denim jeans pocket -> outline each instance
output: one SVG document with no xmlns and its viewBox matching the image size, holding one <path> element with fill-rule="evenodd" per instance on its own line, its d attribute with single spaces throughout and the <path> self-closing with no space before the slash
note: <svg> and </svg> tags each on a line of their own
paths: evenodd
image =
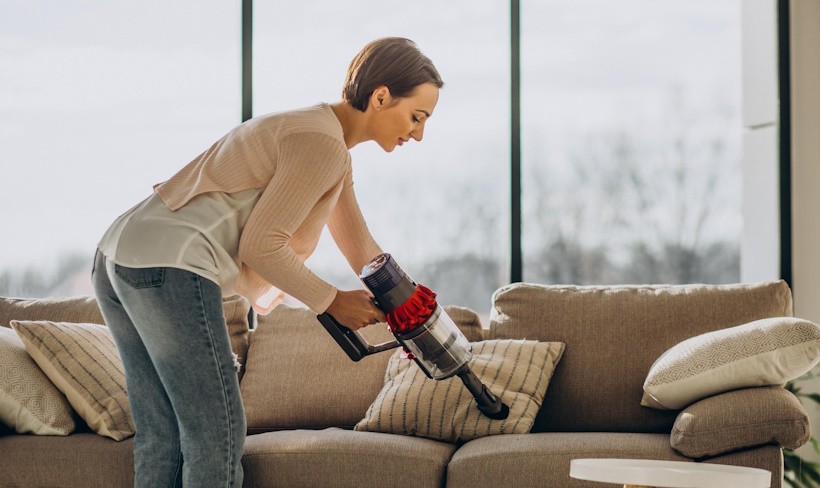
<svg viewBox="0 0 820 488">
<path fill-rule="evenodd" d="M 114 270 L 117 276 L 123 281 L 134 288 L 143 288 L 156 287 L 162 285 L 164 281 L 165 267 L 135 268 L 131 268 L 114 264 Z"/>
</svg>

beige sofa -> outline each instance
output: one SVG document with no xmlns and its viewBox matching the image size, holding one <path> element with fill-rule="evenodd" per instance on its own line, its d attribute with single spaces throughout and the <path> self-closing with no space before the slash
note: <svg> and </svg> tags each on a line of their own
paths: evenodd
<svg viewBox="0 0 820 488">
<path fill-rule="evenodd" d="M 246 364 L 241 383 L 249 430 L 243 460 L 246 487 L 438 487 L 596 487 L 608 485 L 569 478 L 570 461 L 575 458 L 606 457 L 692 461 L 680 448 L 710 462 L 762 468 L 772 472 L 772 487 L 782 486 L 782 446 L 794 448 L 807 442 L 809 429 L 806 413 L 791 394 L 778 386 L 745 389 L 716 395 L 679 410 L 663 411 L 641 407 L 642 386 L 651 365 L 666 349 L 692 336 L 765 318 L 792 315 L 791 293 L 784 281 L 743 285 L 635 286 L 578 287 L 517 284 L 500 288 L 493 296 L 488 328 L 483 328 L 474 312 L 457 306 L 447 309 L 470 340 L 518 338 L 562 342 L 567 346 L 554 372 L 531 434 L 492 435 L 458 444 L 412 436 L 350 430 L 364 415 L 383 385 L 389 352 L 368 357 L 357 363 L 350 361 L 308 311 L 282 307 L 260 321 L 248 334 L 245 301 L 225 301 L 235 348 Z M 81 428 L 67 437 L 14 434 L 7 427 L 0 435 L 0 486 L 132 487 L 132 439 L 118 442 Z M 14 319 L 40 319 L 69 322 L 102 322 L 92 298 L 55 300 L 0 299 L 0 326 Z M 387 332 L 376 326 L 368 328 L 369 339 L 377 340 Z M 698 429 L 685 423 L 698 418 Z"/>
</svg>

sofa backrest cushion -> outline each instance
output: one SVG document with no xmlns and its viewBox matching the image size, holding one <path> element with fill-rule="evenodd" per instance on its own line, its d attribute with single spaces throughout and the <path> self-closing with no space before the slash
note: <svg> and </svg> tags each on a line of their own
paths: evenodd
<svg viewBox="0 0 820 488">
<path fill-rule="evenodd" d="M 659 411 L 640 406 L 643 383 L 652 364 L 665 351 L 681 341 L 700 334 L 765 318 L 792 315 L 792 294 L 784 281 L 754 284 L 712 285 L 583 286 L 540 285 L 520 283 L 502 287 L 494 293 L 488 336 L 495 339 L 514 338 L 564 342 L 567 347 L 550 384 L 550 390 L 537 417 L 533 432 L 644 432 L 669 433 L 678 411 Z"/>
<path fill-rule="evenodd" d="M 365 416 L 366 411 L 383 387 L 390 351 L 372 354 L 355 363 L 348 357 L 318 321 L 315 313 L 307 309 L 279 305 L 270 315 L 258 317 L 258 325 L 251 335 L 246 372 L 241 387 L 249 433 L 301 428 L 352 427 Z M 480 321 L 476 313 L 464 307 L 444 307 L 469 340 L 479 340 L 483 338 Z M 383 323 L 359 330 L 371 345 L 394 339 Z"/>
<path fill-rule="evenodd" d="M 56 322 L 105 324 L 95 298 L 91 296 L 79 296 L 64 298 L 12 298 L 0 297 L 0 326 L 9 327 L 12 320 L 44 320 Z M 223 299 L 223 307 L 233 351 L 239 356 L 240 363 L 244 366 L 249 341 L 248 334 L 248 313 L 250 309 L 249 301 L 239 295 L 234 295 Z M 240 369 L 241 380 L 244 369 Z"/>
<path fill-rule="evenodd" d="M 105 324 L 94 297 L 86 296 L 64 298 L 10 298 L 0 297 L 0 326 L 10 327 L 10 320 L 48 320 L 58 322 Z"/>
</svg>

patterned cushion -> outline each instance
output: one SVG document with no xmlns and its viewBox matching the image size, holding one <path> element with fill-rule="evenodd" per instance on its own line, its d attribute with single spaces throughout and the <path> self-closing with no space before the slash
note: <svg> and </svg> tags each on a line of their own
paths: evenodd
<svg viewBox="0 0 820 488">
<path fill-rule="evenodd" d="M 13 330 L 0 326 L 0 393 L 0 421 L 20 433 L 31 433 L 41 435 L 59 435 L 64 436 L 70 434 L 75 428 L 71 407 L 63 394 L 53 385 L 27 353 L 24 344 Z"/>
<path fill-rule="evenodd" d="M 11 325 L 23 341 L 29 354 L 57 388 L 64 393 L 72 407 L 96 433 L 119 441 L 134 434 L 135 429 L 131 419 L 122 364 L 115 345 L 107 328 L 96 324 L 79 324 L 42 321 L 22 321 L 12 320 Z"/>
<path fill-rule="evenodd" d="M 752 386 L 781 385 L 811 370 L 820 360 L 820 326 L 805 320 L 789 317 L 777 317 L 757 321 L 700 335 L 681 342 L 662 354 L 652 366 L 644 383 L 641 405 L 658 409 L 679 409 L 705 397 L 732 390 Z"/>
<path fill-rule="evenodd" d="M 453 442 L 468 440 L 490 435 L 529 432 L 544 398 L 550 378 L 564 350 L 564 343 L 521 340 L 490 340 L 473 343 L 473 357 L 468 364 L 481 381 L 511 409 L 506 420 L 492 420 L 477 409 L 474 399 L 458 377 L 437 381 L 428 379 L 414 361 L 403 359 L 399 350 L 393 354 L 388 364 L 383 388 L 368 410 L 365 418 L 355 426 L 355 430 L 414 435 Z"/>
</svg>

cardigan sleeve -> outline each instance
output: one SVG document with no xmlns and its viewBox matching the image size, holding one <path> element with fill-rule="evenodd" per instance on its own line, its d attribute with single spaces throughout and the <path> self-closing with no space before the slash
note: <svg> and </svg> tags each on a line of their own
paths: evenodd
<svg viewBox="0 0 820 488">
<path fill-rule="evenodd" d="M 376 256 L 383 252 L 372 236 L 367 226 L 356 198 L 353 186 L 352 171 L 348 171 L 345 176 L 345 182 L 339 198 L 328 221 L 328 227 L 333 238 L 342 253 L 357 276 L 365 265 Z"/>
<path fill-rule="evenodd" d="M 277 158 L 278 162 L 273 175 L 248 218 L 240 238 L 238 255 L 240 260 L 267 282 L 298 299 L 317 312 L 324 312 L 336 296 L 336 288 L 310 271 L 289 244 L 292 235 L 305 221 L 312 209 L 321 198 L 341 181 L 349 164 L 349 153 L 341 142 L 328 135 L 312 133 L 296 133 L 284 137 L 280 142 Z"/>
</svg>

